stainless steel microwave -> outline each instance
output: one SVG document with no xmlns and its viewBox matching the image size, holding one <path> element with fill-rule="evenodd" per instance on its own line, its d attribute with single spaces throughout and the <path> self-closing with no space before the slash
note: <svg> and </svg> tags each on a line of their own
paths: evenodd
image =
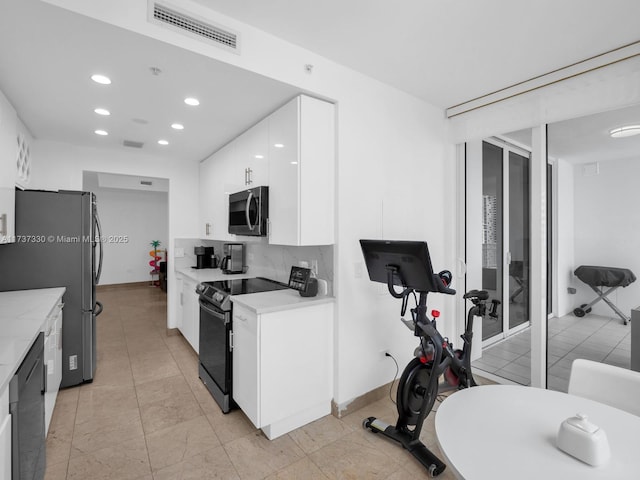
<svg viewBox="0 0 640 480">
<path fill-rule="evenodd" d="M 229 195 L 229 221 L 228 232 L 232 234 L 251 236 L 267 236 L 268 208 L 268 186 L 261 186 L 242 191 Z"/>
</svg>

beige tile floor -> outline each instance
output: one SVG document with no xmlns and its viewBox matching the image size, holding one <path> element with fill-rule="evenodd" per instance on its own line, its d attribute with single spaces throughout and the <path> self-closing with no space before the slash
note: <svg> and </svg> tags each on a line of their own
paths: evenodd
<svg viewBox="0 0 640 480">
<path fill-rule="evenodd" d="M 394 406 L 388 397 L 340 419 L 330 415 L 270 442 L 238 409 L 224 416 L 197 376 L 197 356 L 180 335 L 166 335 L 166 296 L 159 289 L 147 286 L 99 291 L 99 298 L 104 305 L 104 312 L 98 318 L 98 364 L 94 383 L 62 390 L 59 394 L 47 440 L 47 480 L 69 479 L 74 480 L 257 479 L 385 479 L 394 480 L 427 478 L 426 471 L 406 451 L 381 437 L 362 429 L 361 422 L 367 416 L 377 416 L 392 424 L 396 416 Z M 431 413 L 425 424 L 422 436 L 424 443 L 438 455 Z M 439 478 L 446 480 L 454 478 L 448 469 Z"/>
</svg>

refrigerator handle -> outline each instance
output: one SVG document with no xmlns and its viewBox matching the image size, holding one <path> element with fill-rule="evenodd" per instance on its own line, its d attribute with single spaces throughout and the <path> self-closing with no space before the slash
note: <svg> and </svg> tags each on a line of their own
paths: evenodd
<svg viewBox="0 0 640 480">
<path fill-rule="evenodd" d="M 103 310 L 103 306 L 101 302 L 97 301 L 96 302 L 96 307 L 94 308 L 94 312 L 93 312 L 96 317 L 101 314 Z"/>
<path fill-rule="evenodd" d="M 100 280 L 103 262 L 103 252 L 102 235 L 100 221 L 97 212 L 94 215 L 95 223 L 98 235 L 97 243 L 98 242 L 100 246 L 99 261 L 96 274 L 95 283 L 96 285 L 99 284 L 99 280 Z"/>
</svg>

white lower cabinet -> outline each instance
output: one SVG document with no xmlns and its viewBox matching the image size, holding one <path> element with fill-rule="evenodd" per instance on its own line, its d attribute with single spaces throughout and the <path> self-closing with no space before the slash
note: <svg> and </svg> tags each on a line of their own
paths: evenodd
<svg viewBox="0 0 640 480">
<path fill-rule="evenodd" d="M 330 413 L 332 394 L 332 337 L 333 303 L 323 303 L 287 310 L 258 314 L 242 306 L 233 304 L 233 398 L 256 427 L 261 428 L 270 440 Z"/>
<path fill-rule="evenodd" d="M 11 480 L 11 416 L 9 413 L 9 406 L 8 387 L 2 392 L 0 392 L 0 480 Z"/>
<path fill-rule="evenodd" d="M 45 330 L 44 350 L 45 372 L 46 377 L 45 402 L 45 435 L 47 435 L 60 385 L 62 377 L 62 336 L 63 306 L 62 297 L 47 318 Z"/>
<path fill-rule="evenodd" d="M 183 277 L 182 302 L 182 320 L 179 327 L 182 334 L 196 352 L 199 353 L 199 308 L 198 295 L 195 290 L 198 282 L 187 277 Z"/>
</svg>

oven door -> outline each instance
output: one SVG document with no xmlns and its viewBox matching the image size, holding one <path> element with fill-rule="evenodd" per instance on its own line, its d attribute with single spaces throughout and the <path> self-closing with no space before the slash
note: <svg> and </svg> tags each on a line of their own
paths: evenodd
<svg viewBox="0 0 640 480">
<path fill-rule="evenodd" d="M 201 366 L 205 369 L 208 375 L 215 383 L 222 394 L 231 395 L 231 361 L 232 357 L 230 340 L 231 322 L 231 313 L 223 311 L 213 304 L 200 297 L 200 322 L 199 345 L 199 358 Z"/>
</svg>

